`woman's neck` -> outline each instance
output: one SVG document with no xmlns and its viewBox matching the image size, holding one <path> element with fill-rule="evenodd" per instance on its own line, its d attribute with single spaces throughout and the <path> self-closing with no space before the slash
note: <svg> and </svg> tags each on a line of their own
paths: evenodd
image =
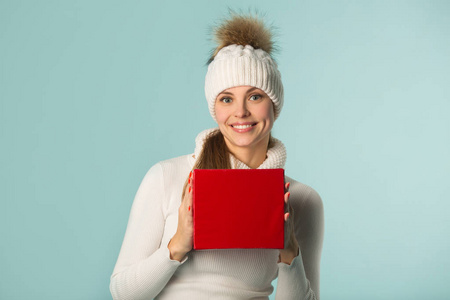
<svg viewBox="0 0 450 300">
<path fill-rule="evenodd" d="M 228 148 L 232 155 L 240 161 L 247 165 L 249 167 L 253 169 L 257 168 L 264 162 L 267 157 L 267 151 L 268 147 L 269 137 L 267 139 L 263 139 L 256 145 L 252 147 L 240 147 L 232 145 L 225 139 Z"/>
</svg>

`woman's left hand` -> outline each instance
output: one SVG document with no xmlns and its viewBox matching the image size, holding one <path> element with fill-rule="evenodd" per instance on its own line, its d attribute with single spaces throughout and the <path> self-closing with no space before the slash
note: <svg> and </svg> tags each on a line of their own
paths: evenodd
<svg viewBox="0 0 450 300">
<path fill-rule="evenodd" d="M 294 223 L 294 212 L 289 202 L 290 193 L 289 190 L 290 183 L 288 181 L 285 185 L 285 193 L 284 197 L 285 203 L 285 213 L 284 217 L 285 221 L 284 232 L 284 249 L 280 250 L 279 262 L 284 262 L 282 263 L 290 264 L 294 258 L 298 255 L 299 251 L 299 246 L 297 240 L 295 236 Z"/>
</svg>

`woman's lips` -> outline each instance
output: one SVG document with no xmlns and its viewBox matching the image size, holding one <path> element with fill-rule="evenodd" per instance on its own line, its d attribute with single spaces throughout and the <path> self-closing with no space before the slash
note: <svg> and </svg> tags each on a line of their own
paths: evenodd
<svg viewBox="0 0 450 300">
<path fill-rule="evenodd" d="M 248 122 L 244 123 L 237 123 L 230 125 L 232 129 L 236 132 L 241 133 L 249 132 L 249 131 L 253 130 L 254 126 L 258 123 L 253 123 Z"/>
</svg>

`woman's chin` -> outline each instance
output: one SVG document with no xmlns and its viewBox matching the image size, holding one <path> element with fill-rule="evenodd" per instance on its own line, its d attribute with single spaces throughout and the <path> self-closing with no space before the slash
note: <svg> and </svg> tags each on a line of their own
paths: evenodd
<svg viewBox="0 0 450 300">
<path fill-rule="evenodd" d="M 243 133 L 239 133 L 232 131 L 225 131 L 225 132 L 221 130 L 225 138 L 226 143 L 230 150 L 239 148 L 244 149 L 251 149 L 255 147 L 258 147 L 262 145 L 268 145 L 264 141 L 269 136 L 270 132 L 264 133 L 256 131 L 252 131 Z"/>
<path fill-rule="evenodd" d="M 256 140 L 253 138 L 239 138 L 241 139 L 236 139 L 228 140 L 228 146 L 235 149 L 249 149 L 260 146 L 261 140 Z"/>
</svg>

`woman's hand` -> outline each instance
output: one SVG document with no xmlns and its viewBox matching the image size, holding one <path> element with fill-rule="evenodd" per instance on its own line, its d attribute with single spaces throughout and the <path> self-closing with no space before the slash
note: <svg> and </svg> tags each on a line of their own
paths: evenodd
<svg viewBox="0 0 450 300">
<path fill-rule="evenodd" d="M 192 250 L 193 246 L 193 216 L 192 212 L 193 200 L 193 177 L 191 172 L 189 176 L 189 180 L 180 206 L 178 212 L 178 225 L 177 230 L 175 234 L 169 242 L 168 246 L 170 253 L 170 258 L 174 260 L 182 261 L 188 252 Z"/>
<path fill-rule="evenodd" d="M 285 193 L 284 197 L 285 203 L 285 213 L 284 217 L 285 221 L 284 232 L 284 249 L 280 250 L 279 262 L 284 262 L 282 263 L 290 264 L 294 258 L 298 255 L 299 251 L 299 246 L 297 240 L 295 236 L 294 223 L 294 212 L 292 208 L 289 203 L 289 199 L 290 195 L 289 188 L 290 184 L 289 182 L 285 184 Z"/>
</svg>

